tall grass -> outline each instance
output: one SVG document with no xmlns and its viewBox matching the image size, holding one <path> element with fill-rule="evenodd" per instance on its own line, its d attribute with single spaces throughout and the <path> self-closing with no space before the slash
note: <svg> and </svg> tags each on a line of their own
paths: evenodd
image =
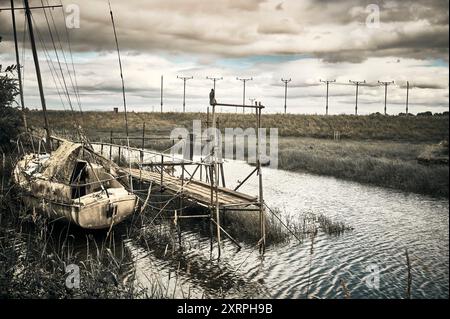
<svg viewBox="0 0 450 319">
<path fill-rule="evenodd" d="M 67 227 L 61 229 L 41 215 L 28 213 L 25 207 L 17 207 L 11 206 L 1 211 L 3 218 L 0 230 L 0 298 L 141 298 L 147 296 L 148 291 L 137 286 L 133 278 L 132 263 L 124 248 L 125 252 L 120 258 L 112 253 L 113 245 L 105 241 L 100 244 L 89 236 L 86 236 L 86 245 L 84 249 L 75 248 L 73 235 L 69 234 Z M 65 285 L 68 275 L 66 267 L 71 264 L 79 266 L 80 282 L 80 287 L 71 288 Z M 2 206 L 13 201 L 11 196 L 2 202 Z M 80 256 L 80 251 L 86 251 L 88 257 Z M 129 268 L 129 276 L 124 276 Z"/>
<path fill-rule="evenodd" d="M 448 165 L 441 165 L 427 166 L 421 165 L 415 161 L 410 161 L 371 156 L 359 156 L 355 153 L 340 157 L 336 156 L 329 156 L 319 152 L 309 151 L 304 151 L 297 149 L 282 149 L 279 154 L 279 166 L 284 169 L 296 171 L 306 171 L 317 174 L 323 175 L 327 175 L 363 183 L 392 188 L 412 192 L 431 195 L 438 197 L 448 197 L 449 193 L 449 169 Z"/>
<path fill-rule="evenodd" d="M 280 136 L 327 138 L 332 138 L 335 131 L 340 131 L 341 138 L 349 139 L 400 140 L 417 141 L 430 141 L 437 142 L 444 139 L 448 139 L 449 133 L 449 116 L 414 117 L 396 116 L 364 116 L 342 115 L 324 116 L 320 115 L 280 114 L 263 114 L 261 123 L 262 127 L 271 128 L 278 128 Z M 144 113 L 128 112 L 129 129 L 139 132 L 145 122 L 147 131 L 154 135 L 165 135 L 176 127 L 192 128 L 192 120 L 202 120 L 203 126 L 208 116 L 204 113 L 178 113 L 172 112 L 162 113 Z M 124 132 L 125 125 L 123 113 L 103 112 L 84 112 L 82 117 L 81 124 L 89 135 L 91 131 L 108 133 L 111 129 L 116 132 Z M 243 128 L 254 127 L 255 116 L 251 114 L 218 113 L 219 128 Z M 49 111 L 49 120 L 52 128 L 70 130 L 73 126 L 73 117 L 62 111 Z M 28 113 L 29 123 L 37 127 L 41 127 L 42 114 L 38 111 L 32 111 Z"/>
<path fill-rule="evenodd" d="M 311 212 L 303 213 L 296 216 L 287 216 L 278 209 L 272 209 L 268 208 L 265 213 L 266 231 L 266 241 L 267 245 L 275 245 L 292 241 L 296 241 L 301 243 L 312 234 L 316 234 L 320 230 L 324 233 L 331 236 L 338 236 L 354 229 L 341 221 L 335 221 L 321 214 L 315 214 Z M 259 212 L 236 212 L 230 211 L 222 214 L 222 219 L 223 225 L 231 235 L 240 240 L 250 243 L 256 243 L 261 237 Z"/>
</svg>

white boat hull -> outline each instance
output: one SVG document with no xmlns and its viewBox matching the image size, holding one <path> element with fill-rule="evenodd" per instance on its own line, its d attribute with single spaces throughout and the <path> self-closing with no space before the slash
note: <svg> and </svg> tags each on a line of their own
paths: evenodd
<svg viewBox="0 0 450 319">
<path fill-rule="evenodd" d="M 86 179 L 81 183 L 67 181 L 50 177 L 45 168 L 54 155 L 43 155 L 29 154 L 17 163 L 14 172 L 14 179 L 17 186 L 22 190 L 24 203 L 42 212 L 51 219 L 65 219 L 86 229 L 102 229 L 109 228 L 119 223 L 135 212 L 139 197 L 131 193 L 101 166 L 95 164 L 85 165 Z M 61 165 L 51 165 L 51 173 L 57 172 L 58 167 L 68 163 L 63 160 Z M 63 151 L 67 149 L 72 150 L 66 147 Z"/>
<path fill-rule="evenodd" d="M 23 197 L 24 202 L 42 212 L 48 217 L 52 219 L 65 219 L 85 229 L 102 229 L 109 228 L 119 223 L 135 212 L 137 203 L 137 199 L 135 195 L 123 195 L 109 198 L 105 195 L 95 194 L 101 196 L 93 202 L 86 204 L 82 203 L 94 194 L 90 194 L 80 198 L 80 202 L 76 202 L 69 204 L 36 197 L 32 195 L 28 195 Z"/>
</svg>

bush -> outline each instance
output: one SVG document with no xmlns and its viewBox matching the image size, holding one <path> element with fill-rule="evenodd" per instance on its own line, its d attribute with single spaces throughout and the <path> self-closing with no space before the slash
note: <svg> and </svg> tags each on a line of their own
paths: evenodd
<svg viewBox="0 0 450 319">
<path fill-rule="evenodd" d="M 13 106 L 15 97 L 18 95 L 17 82 L 12 76 L 16 67 L 14 66 L 7 67 L 3 73 L 2 68 L 0 64 L 0 149 L 7 152 L 11 147 L 10 139 L 15 139 L 21 130 L 22 122 L 20 111 Z"/>
</svg>

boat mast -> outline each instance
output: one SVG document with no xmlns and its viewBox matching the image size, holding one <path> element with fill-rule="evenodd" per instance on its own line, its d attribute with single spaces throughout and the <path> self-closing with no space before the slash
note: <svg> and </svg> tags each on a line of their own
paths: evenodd
<svg viewBox="0 0 450 319">
<path fill-rule="evenodd" d="M 13 31 L 15 48 L 16 58 L 17 72 L 18 76 L 19 90 L 20 99 L 24 125 L 26 131 L 28 130 L 24 104 L 24 100 L 22 83 L 21 68 L 19 56 L 19 53 L 17 37 L 16 23 L 15 14 L 14 4 L 14 0 L 11 0 L 11 9 L 12 17 Z"/>
<path fill-rule="evenodd" d="M 47 112 L 45 98 L 43 88 L 39 62 L 36 47 L 33 29 L 32 21 L 31 12 L 28 0 L 24 0 L 25 11 L 29 33 L 35 68 L 38 84 L 41 102 L 42 109 L 44 117 L 44 126 L 46 133 L 46 139 L 47 139 L 46 143 L 48 148 L 47 151 L 50 152 L 51 150 L 51 138 L 48 120 L 47 116 Z"/>
</svg>

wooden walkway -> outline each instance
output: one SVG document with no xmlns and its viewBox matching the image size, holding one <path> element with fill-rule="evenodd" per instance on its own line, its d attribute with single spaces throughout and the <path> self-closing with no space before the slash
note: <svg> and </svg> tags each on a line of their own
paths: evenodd
<svg viewBox="0 0 450 319">
<path fill-rule="evenodd" d="M 205 206 L 211 206 L 211 184 L 196 180 L 186 180 L 183 182 L 180 178 L 164 173 L 163 178 L 163 186 L 169 191 L 175 193 L 182 190 L 184 196 L 188 199 L 194 201 L 199 204 Z M 237 208 L 242 207 L 255 206 L 258 202 L 258 198 L 223 187 L 218 187 L 218 200 L 220 209 L 227 208 L 231 210 L 233 206 Z M 158 172 L 154 172 L 136 169 L 132 169 L 128 170 L 134 179 L 140 179 L 146 182 L 151 182 L 155 185 L 161 185 L 161 174 Z M 214 200 L 215 202 L 215 192 L 213 192 Z"/>
</svg>

